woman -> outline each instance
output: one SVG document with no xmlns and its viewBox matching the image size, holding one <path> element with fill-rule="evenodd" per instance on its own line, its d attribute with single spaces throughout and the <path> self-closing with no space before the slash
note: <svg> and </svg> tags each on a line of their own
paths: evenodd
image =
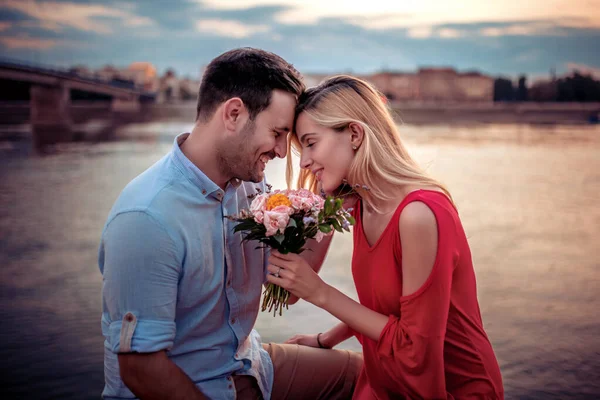
<svg viewBox="0 0 600 400">
<path fill-rule="evenodd" d="M 380 94 L 363 80 L 338 75 L 307 91 L 299 99 L 294 132 L 290 144 L 300 155 L 302 169 L 298 184 L 315 190 L 319 184 L 326 193 L 333 193 L 344 183 L 356 188 L 358 199 L 354 206 L 355 224 L 353 233 L 354 243 L 352 270 L 360 304 L 328 285 L 297 255 L 273 253 L 270 260 L 268 280 L 287 289 L 293 294 L 326 310 L 343 322 L 323 334 L 295 336 L 289 342 L 318 347 L 333 347 L 353 335 L 362 343 L 364 364 L 353 399 L 442 398 L 470 398 L 503 399 L 503 390 L 501 374 L 491 345 L 483 328 L 477 297 L 475 278 L 469 246 L 450 194 L 444 186 L 423 172 L 405 149 L 395 124 Z M 292 171 L 288 157 L 288 182 Z"/>
</svg>

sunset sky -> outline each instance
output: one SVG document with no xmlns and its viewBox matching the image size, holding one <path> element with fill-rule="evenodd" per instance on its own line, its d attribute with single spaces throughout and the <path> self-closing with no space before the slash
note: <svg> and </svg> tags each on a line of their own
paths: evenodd
<svg viewBox="0 0 600 400">
<path fill-rule="evenodd" d="M 478 70 L 487 74 L 514 76 L 524 73 L 533 78 L 547 76 L 552 67 L 560 74 L 577 69 L 600 76 L 600 0 L 509 0 L 490 2 L 479 0 L 395 0 L 344 1 L 338 0 L 220 0 L 73 1 L 0 0 L 0 43 L 2 57 L 59 66 L 82 64 L 95 68 L 108 64 L 123 66 L 135 61 L 150 61 L 161 71 L 172 66 L 179 75 L 198 76 L 201 67 L 221 52 L 239 46 L 260 47 L 280 54 L 303 72 L 373 72 L 381 69 L 411 71 L 423 66 L 450 66 L 462 70 Z"/>
</svg>

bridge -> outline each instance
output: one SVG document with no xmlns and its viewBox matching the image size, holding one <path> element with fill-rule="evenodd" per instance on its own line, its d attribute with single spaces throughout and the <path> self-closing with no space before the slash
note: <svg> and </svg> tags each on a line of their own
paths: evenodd
<svg viewBox="0 0 600 400">
<path fill-rule="evenodd" d="M 69 111 L 71 100 L 71 91 L 74 90 L 87 93 L 103 95 L 109 98 L 111 102 L 111 110 L 125 112 L 139 112 L 141 102 L 153 100 L 153 94 L 137 88 L 130 84 L 81 76 L 70 71 L 52 67 L 28 64 L 7 60 L 0 60 L 0 80 L 24 83 L 29 85 L 30 117 L 34 145 L 38 148 L 47 144 L 70 140 L 72 136 L 72 119 Z"/>
</svg>

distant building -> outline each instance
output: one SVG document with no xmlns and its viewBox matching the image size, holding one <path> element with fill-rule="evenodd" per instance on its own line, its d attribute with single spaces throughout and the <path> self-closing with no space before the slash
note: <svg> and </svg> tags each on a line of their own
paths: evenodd
<svg viewBox="0 0 600 400">
<path fill-rule="evenodd" d="M 475 72 L 459 73 L 451 68 L 423 68 L 419 70 L 420 100 L 427 101 L 471 102 L 493 102 L 494 94 L 494 78 Z"/>
<path fill-rule="evenodd" d="M 188 78 L 184 78 L 179 81 L 179 89 L 181 100 L 196 100 L 198 96 L 200 84 L 200 81 Z"/>
<path fill-rule="evenodd" d="M 173 102 L 179 100 L 180 94 L 179 81 L 176 76 L 174 70 L 168 70 L 163 77 L 160 78 L 159 89 L 159 96 L 157 100 L 159 102 Z"/>
<path fill-rule="evenodd" d="M 418 100 L 420 97 L 420 89 L 419 76 L 413 73 L 393 72 L 380 72 L 375 74 L 364 76 L 363 79 L 367 81 L 377 88 L 381 92 L 391 101 L 414 100 Z"/>
<path fill-rule="evenodd" d="M 136 87 L 140 87 L 147 91 L 156 91 L 158 88 L 158 80 L 156 68 L 152 64 L 148 62 L 134 62 L 125 70 L 121 73 L 133 81 Z"/>
<path fill-rule="evenodd" d="M 92 78 L 94 77 L 94 73 L 87 66 L 83 65 L 76 65 L 70 68 L 69 67 L 69 72 L 80 77 L 87 78 Z"/>
<path fill-rule="evenodd" d="M 469 72 L 458 75 L 458 88 L 460 92 L 459 100 L 469 102 L 473 101 L 482 102 L 493 102 L 494 98 L 494 78 L 482 74 L 478 72 Z"/>
<path fill-rule="evenodd" d="M 494 79 L 478 72 L 459 73 L 452 68 L 421 68 L 417 73 L 393 71 L 383 71 L 367 75 L 356 76 L 367 81 L 374 86 L 391 101 L 454 102 L 493 102 L 494 96 Z M 315 86 L 328 77 L 336 74 L 305 74 L 304 79 L 307 86 Z"/>
<path fill-rule="evenodd" d="M 154 92 L 158 90 L 158 79 L 155 67 L 151 63 L 145 62 L 135 62 L 126 68 L 118 68 L 111 65 L 107 65 L 93 73 L 93 76 L 98 79 L 111 82 L 116 82 L 129 85 L 136 88 L 142 89 L 149 92 Z M 74 70 L 82 76 L 86 73 L 85 69 L 78 67 Z"/>
<path fill-rule="evenodd" d="M 120 78 L 121 72 L 119 69 L 111 65 L 106 65 L 100 69 L 95 72 L 95 77 L 106 81 L 110 81 L 116 78 Z"/>
</svg>

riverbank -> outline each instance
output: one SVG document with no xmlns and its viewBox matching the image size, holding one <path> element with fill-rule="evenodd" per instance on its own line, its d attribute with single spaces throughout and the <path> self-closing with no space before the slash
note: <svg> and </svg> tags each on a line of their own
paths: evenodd
<svg viewBox="0 0 600 400">
<path fill-rule="evenodd" d="M 530 102 L 516 103 L 434 103 L 411 102 L 397 102 L 389 104 L 397 121 L 409 124 L 494 123 L 567 124 L 584 124 L 597 122 L 600 112 L 600 103 L 536 103 Z M 196 101 L 164 104 L 146 104 L 137 112 L 114 112 L 108 102 L 77 102 L 70 105 L 71 117 L 74 123 L 83 123 L 93 120 L 104 120 L 119 123 L 171 120 L 179 120 L 194 121 L 196 114 Z M 27 102 L 21 103 L 0 103 L 0 125 L 16 125 L 29 123 L 30 108 Z"/>
</svg>

